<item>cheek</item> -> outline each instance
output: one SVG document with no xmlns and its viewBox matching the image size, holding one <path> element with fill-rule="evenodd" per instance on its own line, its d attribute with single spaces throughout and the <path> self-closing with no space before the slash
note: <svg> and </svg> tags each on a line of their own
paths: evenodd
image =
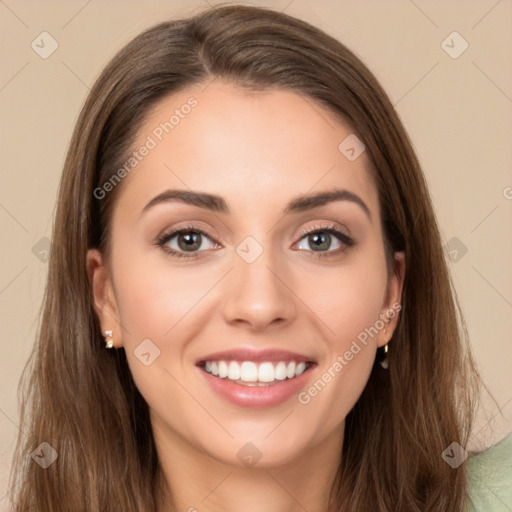
<svg viewBox="0 0 512 512">
<path fill-rule="evenodd" d="M 165 256 L 158 248 L 136 250 L 123 252 L 123 246 L 119 245 L 117 261 L 114 271 L 116 279 L 116 299 L 124 333 L 123 341 L 126 345 L 133 346 L 145 338 L 155 339 L 159 344 L 171 337 L 176 325 L 192 311 L 204 294 L 215 283 L 214 276 L 204 270 L 191 272 L 189 268 L 180 270 L 174 261 L 166 261 L 172 256 Z M 127 255 L 121 258 L 121 254 Z"/>
<path fill-rule="evenodd" d="M 376 265 L 372 271 L 370 266 L 359 270 L 354 266 L 330 279 L 329 288 L 331 292 L 320 316 L 329 329 L 324 329 L 326 353 L 317 369 L 316 378 L 298 395 L 298 403 L 306 419 L 316 424 L 316 435 L 322 438 L 338 427 L 355 405 L 367 383 L 370 376 L 375 358 L 377 333 L 375 326 L 381 312 L 386 283 L 384 266 L 380 271 Z M 323 418 L 320 423 L 312 418 Z"/>
<path fill-rule="evenodd" d="M 365 257 L 358 255 L 350 264 L 342 265 L 337 269 L 325 269 L 321 272 L 316 272 L 313 278 L 309 280 L 309 288 L 310 292 L 308 303 L 313 311 L 323 322 L 327 327 L 325 331 L 332 351 L 338 353 L 346 350 L 352 340 L 356 338 L 360 333 L 373 326 L 381 314 L 386 292 L 387 278 L 384 256 L 379 258 L 379 252 L 370 253 Z"/>
<path fill-rule="evenodd" d="M 377 337 L 382 326 L 380 320 L 386 292 L 387 276 L 384 256 L 376 246 L 374 251 L 369 251 L 364 258 L 360 255 L 349 264 L 342 266 L 336 271 L 329 269 L 322 273 L 316 275 L 312 289 L 311 300 L 308 304 L 322 322 L 327 350 L 318 370 L 317 379 L 299 397 L 299 401 L 313 416 L 325 414 L 326 407 L 331 411 L 323 428 L 329 430 L 339 423 L 353 407 L 363 390 L 370 375 L 375 357 Z"/>
<path fill-rule="evenodd" d="M 187 330 L 202 296 L 209 287 L 208 282 L 212 280 L 212 276 L 199 279 L 190 272 L 180 272 L 175 265 L 168 263 L 164 256 L 156 254 L 157 248 L 148 257 L 148 250 L 135 250 L 123 252 L 123 244 L 118 244 L 118 253 L 117 264 L 115 268 L 116 297 L 120 319 L 123 329 L 123 344 L 131 374 L 139 391 L 152 409 L 160 412 L 170 410 L 187 410 L 188 421 L 201 421 L 202 417 L 199 408 L 190 407 L 190 398 L 180 385 L 183 376 L 180 370 L 183 366 L 187 341 Z M 172 419 L 173 424 L 179 425 L 182 420 Z"/>
<path fill-rule="evenodd" d="M 122 241 L 120 236 L 113 255 L 116 297 L 120 320 L 123 332 L 123 344 L 130 369 L 138 389 L 150 404 L 159 403 L 163 398 L 162 390 L 168 390 L 166 397 L 177 407 L 181 407 L 182 398 L 179 385 L 172 377 L 182 380 L 182 369 L 189 366 L 190 362 L 185 360 L 187 356 L 187 344 L 198 332 L 201 328 L 202 309 L 207 302 L 204 295 L 218 282 L 218 273 L 207 266 L 197 266 L 193 271 L 191 267 L 180 269 L 178 265 L 158 249 L 139 248 L 133 249 L 137 244 L 126 237 L 127 242 Z"/>
</svg>

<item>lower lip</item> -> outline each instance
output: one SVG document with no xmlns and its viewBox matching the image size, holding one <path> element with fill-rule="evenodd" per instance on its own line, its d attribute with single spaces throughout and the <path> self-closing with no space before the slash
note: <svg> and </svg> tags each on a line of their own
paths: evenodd
<svg viewBox="0 0 512 512">
<path fill-rule="evenodd" d="M 298 394 L 304 387 L 313 367 L 310 367 L 297 377 L 280 381 L 275 381 L 271 385 L 265 386 L 248 386 L 236 383 L 226 378 L 220 378 L 208 373 L 202 369 L 198 368 L 212 389 L 223 398 L 231 403 L 240 407 L 255 408 L 263 408 L 276 406 L 281 404 L 288 400 L 293 396 Z"/>
</svg>

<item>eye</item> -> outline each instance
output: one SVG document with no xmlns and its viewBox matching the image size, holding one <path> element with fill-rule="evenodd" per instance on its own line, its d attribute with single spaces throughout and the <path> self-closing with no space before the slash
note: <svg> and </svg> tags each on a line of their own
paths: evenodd
<svg viewBox="0 0 512 512">
<path fill-rule="evenodd" d="M 205 238 L 216 245 L 206 232 L 196 227 L 190 226 L 185 226 L 163 234 L 158 238 L 157 245 L 170 255 L 179 258 L 192 258 L 197 257 L 199 252 L 204 252 L 204 250 L 213 247 L 204 247 L 204 243 Z"/>
<path fill-rule="evenodd" d="M 305 240 L 305 243 L 311 247 L 310 251 L 318 253 L 318 256 L 330 255 L 334 254 L 338 254 L 345 251 L 356 243 L 345 232 L 333 225 L 327 225 L 325 226 L 314 226 L 308 229 L 303 232 L 301 240 Z M 330 250 L 334 240 L 339 246 L 333 250 Z M 299 245 L 299 249 L 303 249 L 305 248 Z M 333 241 L 333 236 L 335 237 Z"/>
<path fill-rule="evenodd" d="M 193 226 L 185 226 L 165 233 L 160 236 L 156 242 L 168 255 L 178 258 L 194 258 L 199 257 L 201 252 L 218 246 L 204 230 Z M 317 254 L 318 257 L 325 257 L 335 255 L 344 252 L 356 243 L 343 231 L 334 225 L 326 225 L 322 226 L 314 226 L 305 230 L 302 234 L 299 244 L 299 249 L 304 250 L 302 239 L 312 248 L 306 249 Z M 333 237 L 338 247 L 332 250 Z M 205 247 L 205 239 L 211 242 L 210 247 Z"/>
</svg>

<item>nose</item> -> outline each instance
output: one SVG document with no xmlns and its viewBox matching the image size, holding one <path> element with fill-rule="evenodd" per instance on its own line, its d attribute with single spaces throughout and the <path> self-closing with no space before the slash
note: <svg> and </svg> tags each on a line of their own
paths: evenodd
<svg viewBox="0 0 512 512">
<path fill-rule="evenodd" d="M 264 250 L 262 254 L 250 264 L 235 254 L 234 267 L 227 277 L 225 285 L 225 298 L 222 309 L 225 321 L 231 324 L 241 324 L 254 331 L 263 331 L 273 324 L 282 325 L 290 323 L 294 318 L 297 312 L 297 297 L 293 291 L 293 282 L 289 272 L 285 272 L 284 265 L 279 265 L 271 257 L 269 250 Z"/>
</svg>

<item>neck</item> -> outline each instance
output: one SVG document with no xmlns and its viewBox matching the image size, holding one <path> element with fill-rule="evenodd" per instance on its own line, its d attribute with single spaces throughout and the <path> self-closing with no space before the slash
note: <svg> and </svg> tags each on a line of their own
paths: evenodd
<svg viewBox="0 0 512 512">
<path fill-rule="evenodd" d="M 320 512 L 333 512 L 337 509 L 328 501 L 339 465 L 343 439 L 343 425 L 320 443 L 303 452 L 290 462 L 278 466 L 266 467 L 242 467 L 225 463 L 214 458 L 190 445 L 187 441 L 159 425 L 153 425 L 157 450 L 160 463 L 158 502 L 158 512 L 212 512 L 220 510 L 224 512 L 233 512 L 243 510 L 247 512 L 295 512 L 299 510 L 314 510 Z"/>
</svg>

